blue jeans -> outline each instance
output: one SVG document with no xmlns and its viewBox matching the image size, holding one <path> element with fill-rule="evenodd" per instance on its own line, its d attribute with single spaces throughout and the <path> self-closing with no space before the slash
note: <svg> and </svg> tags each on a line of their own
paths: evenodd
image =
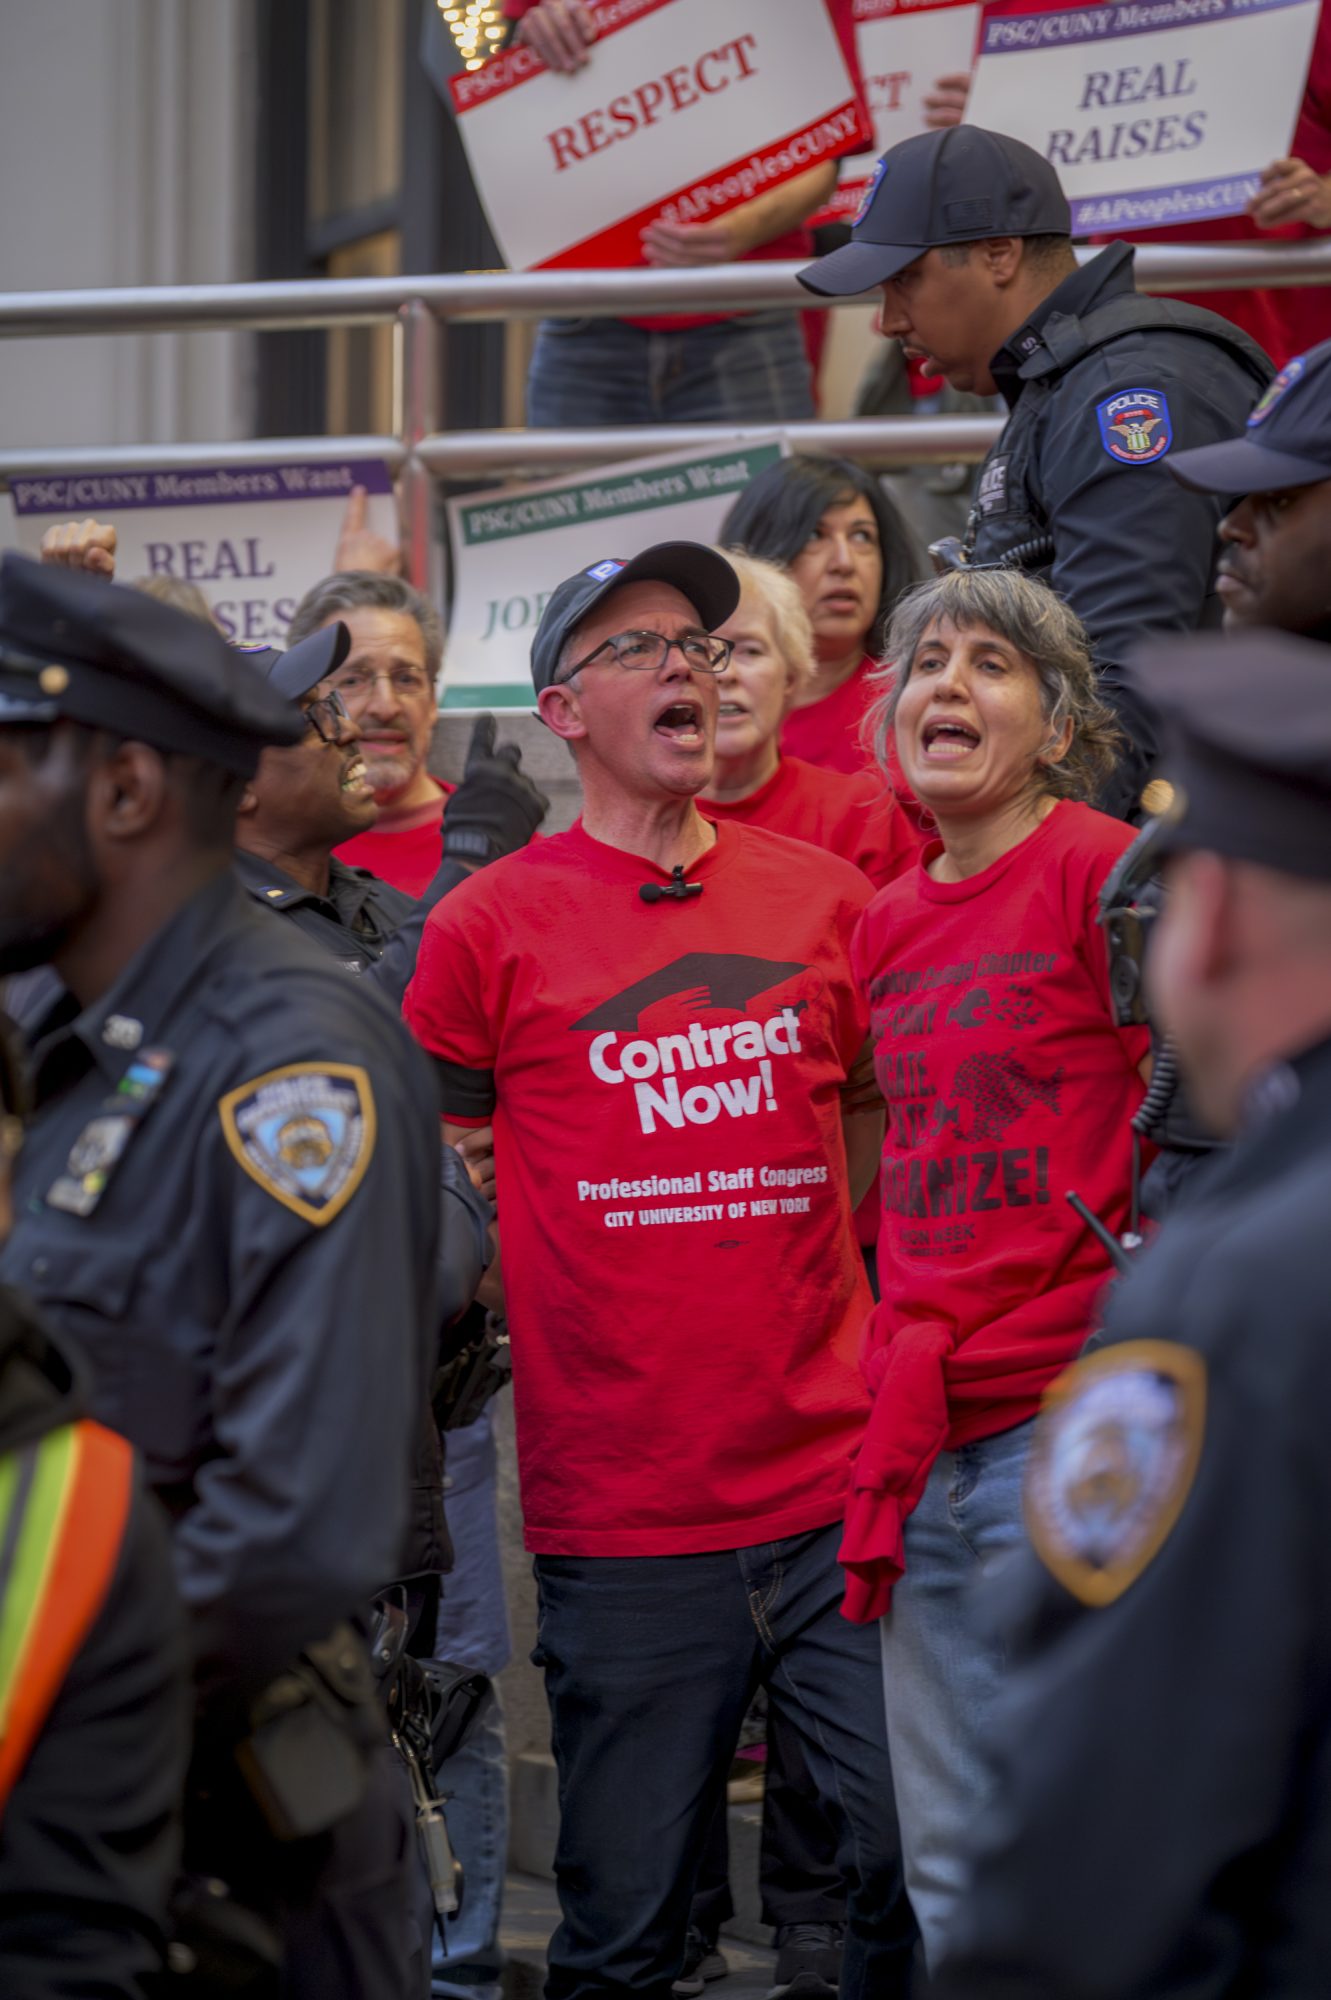
<svg viewBox="0 0 1331 2000">
<path fill-rule="evenodd" d="M 849 1899 L 842 1990 L 849 2000 L 905 2000 L 916 1931 L 903 1891 L 876 1635 L 841 1618 L 840 1525 L 773 1543 L 699 1555 L 631 1558 L 537 1557 L 539 1612 L 536 1663 L 544 1667 L 561 1801 L 555 1875 L 563 1918 L 550 1944 L 547 2000 L 591 2000 L 591 1996 L 665 2000 L 681 1965 L 690 1900 L 710 1818 L 723 1792 L 744 1715 L 759 1683 L 790 1721 L 836 1822 Z"/>
<path fill-rule="evenodd" d="M 452 2000 L 499 2000 L 504 1962 L 499 1936 L 508 1842 L 507 1758 L 504 1719 L 498 1689 L 493 1687 L 460 1749 L 437 1770 L 439 1789 L 447 1798 L 446 1821 L 451 1842 L 464 1871 L 464 1893 L 459 1913 L 446 1921 L 448 1952 L 446 1958 L 436 1934 L 433 1951 L 431 1993 Z"/>
<path fill-rule="evenodd" d="M 980 1750 L 1005 1667 L 1001 1648 L 972 1615 L 972 1588 L 985 1570 L 1026 1539 L 1022 1509 L 1023 1477 L 1034 1421 L 940 1455 L 905 1530 L 905 1574 L 894 1588 L 890 1610 L 880 1623 L 885 1702 L 908 1891 L 932 1967 L 964 1884 L 963 1853 L 967 1832 L 983 1800 L 987 1770 Z"/>
<path fill-rule="evenodd" d="M 552 428 L 669 423 L 737 422 L 770 424 L 814 416 L 810 369 L 796 313 L 768 311 L 672 332 L 652 332 L 612 319 L 550 320 L 540 324 L 527 383 L 527 420 L 532 427 Z"/>
<path fill-rule="evenodd" d="M 464 1895 L 459 1915 L 447 1921 L 447 1957 L 436 1934 L 433 1947 L 431 1993 L 446 2000 L 498 2000 L 503 1962 L 499 1936 L 508 1841 L 508 1779 L 503 1711 L 495 1688 L 458 1751 L 436 1770 L 439 1791 L 447 1797 L 446 1819 L 451 1842 L 464 1871 Z M 437 1658 L 494 1675 L 508 1662 L 510 1646 L 498 1541 L 495 1444 L 488 1410 L 470 1426 L 446 1434 L 445 1504 L 456 1564 L 445 1580 L 434 1649 Z"/>
</svg>

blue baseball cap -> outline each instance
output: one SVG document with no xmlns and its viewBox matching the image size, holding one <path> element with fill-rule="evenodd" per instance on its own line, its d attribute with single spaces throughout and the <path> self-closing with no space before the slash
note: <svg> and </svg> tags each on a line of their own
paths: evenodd
<svg viewBox="0 0 1331 2000">
<path fill-rule="evenodd" d="M 286 650 L 264 645 L 235 647 L 281 694 L 294 701 L 300 700 L 341 665 L 349 653 L 351 641 L 348 627 L 342 621 L 334 621 Z"/>
<path fill-rule="evenodd" d="M 597 605 L 615 590 L 635 582 L 656 581 L 677 589 L 694 606 L 703 630 L 713 631 L 733 614 L 740 600 L 740 582 L 732 566 L 720 554 L 705 545 L 682 541 L 654 545 L 631 559 L 604 558 L 556 586 L 547 603 L 531 648 L 531 673 L 536 691 L 552 685 L 567 638 Z"/>
<path fill-rule="evenodd" d="M 1002 236 L 1071 235 L 1071 211 L 1054 168 L 1036 150 L 1013 138 L 975 126 L 963 125 L 919 134 L 900 142 L 881 158 L 855 221 L 850 242 L 815 261 L 797 275 L 804 288 L 822 296 L 855 296 L 884 283 L 932 248 Z"/>
<path fill-rule="evenodd" d="M 1331 479 L 1331 339 L 1292 359 L 1275 377 L 1253 409 L 1242 436 L 1174 454 L 1165 460 L 1168 468 L 1182 484 L 1194 490 L 1236 496 L 1308 485 Z"/>
</svg>

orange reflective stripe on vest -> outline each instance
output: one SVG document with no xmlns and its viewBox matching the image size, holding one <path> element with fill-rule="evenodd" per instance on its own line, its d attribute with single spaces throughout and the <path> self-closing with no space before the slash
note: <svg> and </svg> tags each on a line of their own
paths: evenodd
<svg viewBox="0 0 1331 2000">
<path fill-rule="evenodd" d="M 123 1439 L 92 1422 L 63 1426 L 40 1440 L 0 1456 L 0 1814 L 72 1663 L 102 1605 L 119 1557 L 132 1491 L 132 1450 Z"/>
</svg>

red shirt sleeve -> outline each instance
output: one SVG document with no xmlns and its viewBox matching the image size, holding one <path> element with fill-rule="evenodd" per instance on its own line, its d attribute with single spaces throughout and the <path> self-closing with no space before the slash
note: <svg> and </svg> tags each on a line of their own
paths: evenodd
<svg viewBox="0 0 1331 2000">
<path fill-rule="evenodd" d="M 403 1016 L 414 1037 L 432 1058 L 440 1084 L 442 1114 L 450 1123 L 480 1127 L 490 1123 L 496 1105 L 494 1072 L 497 1046 L 493 1009 L 485 989 L 492 956 L 492 941 L 477 934 L 483 912 L 459 909 L 469 883 L 433 910 L 423 932 L 415 972 L 403 1000 Z"/>
</svg>

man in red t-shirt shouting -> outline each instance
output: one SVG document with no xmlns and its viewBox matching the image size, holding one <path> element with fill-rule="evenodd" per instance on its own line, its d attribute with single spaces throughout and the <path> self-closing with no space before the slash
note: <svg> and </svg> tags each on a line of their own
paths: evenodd
<svg viewBox="0 0 1331 2000">
<path fill-rule="evenodd" d="M 849 1218 L 878 1164 L 882 1114 L 861 1084 L 867 1020 L 847 963 L 850 934 L 871 887 L 841 859 L 760 829 L 706 821 L 694 801 L 710 775 L 725 641 L 713 635 L 739 602 L 735 571 L 715 551 L 678 542 L 591 566 L 553 592 L 532 648 L 541 718 L 573 748 L 586 802 L 578 824 L 474 877 L 431 913 L 404 1011 L 438 1068 L 448 1131 L 493 1124 L 527 1546 L 533 1551 L 541 1605 L 537 1655 L 545 1670 L 563 1809 L 556 1868 L 564 1919 L 550 1946 L 549 2000 L 623 1994 L 665 2000 L 680 1966 L 698 1851 L 756 1685 L 789 1716 L 845 1825 L 841 1858 L 851 1889 L 842 1992 L 906 1995 L 914 1927 L 903 1899 L 876 1640 L 840 1617 L 839 1526 L 866 1411 L 855 1355 L 869 1300 Z"/>
</svg>

